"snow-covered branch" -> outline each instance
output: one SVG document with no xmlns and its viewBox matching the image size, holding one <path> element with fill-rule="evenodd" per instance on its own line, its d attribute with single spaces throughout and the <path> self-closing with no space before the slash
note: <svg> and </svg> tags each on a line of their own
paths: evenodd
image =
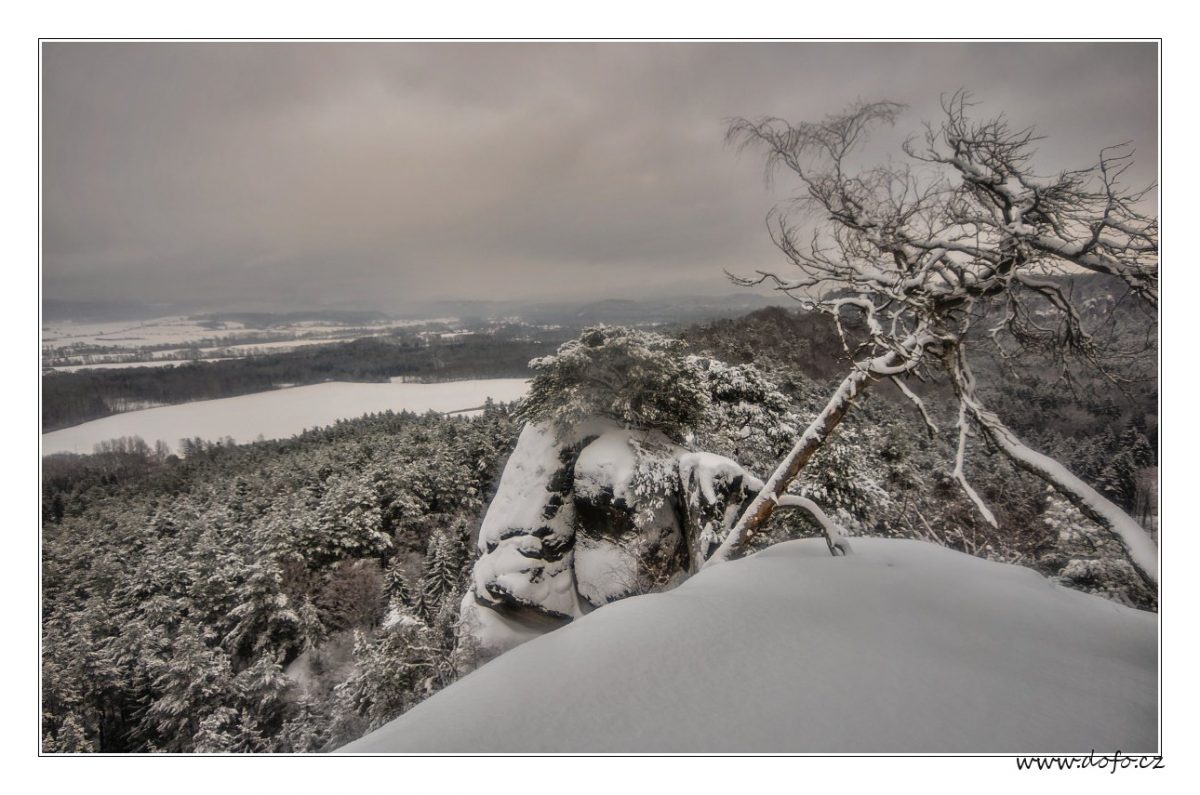
<svg viewBox="0 0 1200 795">
<path fill-rule="evenodd" d="M 963 352 L 960 348 L 950 359 L 954 385 L 964 409 L 988 438 L 1019 467 L 1045 481 L 1083 513 L 1116 538 L 1125 549 L 1134 568 L 1147 584 L 1153 587 L 1158 580 L 1158 548 L 1148 533 L 1130 516 L 1055 460 L 1026 446 L 998 416 L 984 405 L 978 395 L 973 377 Z"/>
<path fill-rule="evenodd" d="M 960 409 L 958 421 L 959 434 L 953 474 L 968 497 L 976 507 L 985 520 L 993 527 L 998 527 L 994 514 L 966 479 L 964 468 L 965 451 L 970 428 L 967 416 L 967 406 L 965 401 L 960 401 Z"/>
<path fill-rule="evenodd" d="M 788 494 L 779 498 L 776 503 L 779 508 L 799 508 L 810 514 L 821 526 L 832 556 L 843 556 L 849 554 L 853 551 L 849 539 L 849 535 L 842 526 L 834 521 L 811 499 L 798 495 Z"/>
<path fill-rule="evenodd" d="M 917 395 L 907 386 L 902 378 L 892 376 L 891 380 L 905 397 L 912 402 L 919 412 L 931 437 L 936 435 L 939 431 L 938 427 L 929 414 L 923 400 Z"/>
</svg>

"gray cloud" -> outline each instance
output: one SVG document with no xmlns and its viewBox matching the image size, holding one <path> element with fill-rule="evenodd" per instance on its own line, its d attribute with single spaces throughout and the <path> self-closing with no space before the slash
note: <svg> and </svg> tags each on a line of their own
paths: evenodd
<svg viewBox="0 0 1200 795">
<path fill-rule="evenodd" d="M 779 263 L 763 231 L 762 216 L 789 186 L 764 187 L 760 162 L 723 147 L 724 118 L 770 114 L 799 121 L 835 112 L 854 99 L 889 98 L 911 106 L 897 134 L 917 131 L 922 120 L 937 116 L 938 95 L 964 86 L 975 93 L 986 113 L 1005 111 L 1016 124 L 1036 124 L 1048 137 L 1040 149 L 1044 171 L 1087 164 L 1104 145 L 1131 140 L 1139 150 L 1136 180 L 1153 180 L 1157 161 L 1157 54 L 1154 44 L 804 44 L 171 44 L 53 43 L 43 48 L 43 278 L 46 297 L 64 299 L 199 300 L 213 303 L 370 304 L 384 309 L 423 299 L 636 295 L 646 290 L 727 291 L 721 269 L 745 270 Z"/>
</svg>

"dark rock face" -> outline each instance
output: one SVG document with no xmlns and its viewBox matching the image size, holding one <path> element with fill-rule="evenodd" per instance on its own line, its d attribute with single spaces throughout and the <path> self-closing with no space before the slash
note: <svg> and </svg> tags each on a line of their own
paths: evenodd
<svg viewBox="0 0 1200 795">
<path fill-rule="evenodd" d="M 748 493 L 747 480 L 737 463 L 716 455 L 689 452 L 656 433 L 621 428 L 597 419 L 564 440 L 548 428 L 528 425 L 507 465 L 499 489 L 481 528 L 472 592 L 464 602 L 464 623 L 482 647 L 500 651 L 619 598 L 670 588 L 697 570 L 720 539 Z"/>
</svg>

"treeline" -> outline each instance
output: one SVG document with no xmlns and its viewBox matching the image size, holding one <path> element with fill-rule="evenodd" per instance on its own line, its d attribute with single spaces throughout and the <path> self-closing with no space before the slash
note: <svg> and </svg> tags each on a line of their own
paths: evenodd
<svg viewBox="0 0 1200 795">
<path fill-rule="evenodd" d="M 133 442 L 93 456 L 53 456 L 44 461 L 42 574 L 43 750 L 50 752 L 311 752 L 337 747 L 403 711 L 457 676 L 453 629 L 469 566 L 468 542 L 517 430 L 506 409 L 490 406 L 474 420 L 390 413 L 356 420 L 282 441 L 246 445 L 196 444 L 186 458 L 160 457 Z"/>
<path fill-rule="evenodd" d="M 528 375 L 528 360 L 554 351 L 557 340 L 507 339 L 485 334 L 470 334 L 447 339 L 423 340 L 414 336 L 382 339 L 369 338 L 341 344 L 303 348 L 295 351 L 215 362 L 198 362 L 175 367 L 108 369 L 46 374 L 42 379 L 42 429 L 46 432 L 117 413 L 128 405 L 162 405 L 247 394 L 272 389 L 284 384 L 302 385 L 334 380 L 376 382 L 404 376 L 422 380 L 452 380 L 466 378 L 520 377 Z"/>
<path fill-rule="evenodd" d="M 781 307 L 768 307 L 734 319 L 724 319 L 691 327 L 683 331 L 680 336 L 694 350 L 712 352 L 726 362 L 735 364 L 755 362 L 767 363 L 775 370 L 795 370 L 817 380 L 845 375 L 847 363 L 842 343 L 832 318 L 825 314 L 797 311 Z M 856 328 L 852 318 L 847 325 Z"/>
</svg>

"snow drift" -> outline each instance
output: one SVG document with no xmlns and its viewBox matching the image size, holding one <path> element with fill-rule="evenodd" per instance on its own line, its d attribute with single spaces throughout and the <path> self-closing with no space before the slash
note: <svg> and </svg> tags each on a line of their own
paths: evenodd
<svg viewBox="0 0 1200 795">
<path fill-rule="evenodd" d="M 1055 585 L 1029 569 L 989 562 L 922 542 L 855 538 L 855 555 L 831 558 L 822 539 L 784 543 L 744 560 L 705 570 L 673 591 L 620 600 L 504 654 L 390 723 L 341 750 L 345 752 L 554 752 L 1073 753 L 1096 751 L 1151 752 L 1157 749 L 1157 617 Z"/>
</svg>

